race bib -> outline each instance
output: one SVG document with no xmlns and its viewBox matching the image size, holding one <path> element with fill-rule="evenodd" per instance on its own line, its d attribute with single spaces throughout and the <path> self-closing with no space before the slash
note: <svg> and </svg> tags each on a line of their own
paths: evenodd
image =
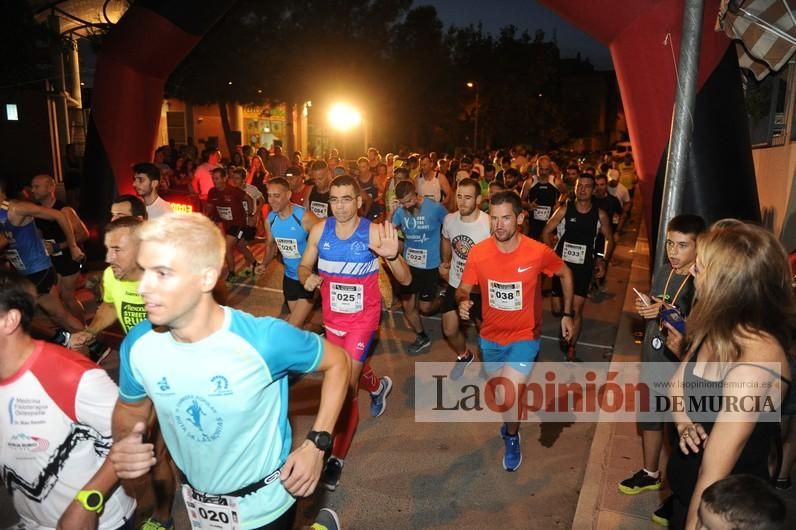
<svg viewBox="0 0 796 530">
<path fill-rule="evenodd" d="M 564 242 L 562 253 L 562 259 L 566 262 L 574 264 L 584 264 L 586 258 L 587 250 L 586 245 L 581 245 Z"/>
<path fill-rule="evenodd" d="M 328 203 L 322 202 L 312 201 L 310 204 L 310 209 L 317 217 L 322 218 L 326 218 L 328 215 Z"/>
<path fill-rule="evenodd" d="M 21 272 L 26 270 L 24 263 L 21 258 L 18 251 L 14 249 L 10 249 L 5 251 L 6 258 L 10 261 L 12 265 L 17 271 Z"/>
<path fill-rule="evenodd" d="M 362 311 L 364 307 L 364 285 L 348 284 L 330 282 L 330 304 L 332 311 L 340 313 L 356 313 Z"/>
<path fill-rule="evenodd" d="M 228 496 L 212 496 L 197 492 L 187 485 L 182 485 L 182 493 L 192 530 L 241 530 L 241 525 L 237 498 Z"/>
<path fill-rule="evenodd" d="M 427 258 L 427 250 L 425 249 L 407 248 L 406 253 L 406 260 L 409 265 L 418 268 L 426 268 Z"/>
<path fill-rule="evenodd" d="M 232 221 L 233 217 L 232 215 L 232 211 L 231 207 L 225 206 L 216 206 L 219 217 L 223 220 L 228 221 Z"/>
<path fill-rule="evenodd" d="M 546 221 L 549 219 L 551 211 L 551 206 L 537 206 L 533 211 L 533 219 L 539 221 Z"/>
<path fill-rule="evenodd" d="M 490 280 L 488 282 L 489 304 L 491 308 L 507 311 L 518 311 L 522 309 L 523 300 L 522 299 L 522 282 L 517 282 L 503 283 Z"/>
<path fill-rule="evenodd" d="M 298 248 L 297 239 L 275 238 L 275 241 L 280 252 L 284 258 L 301 258 Z"/>
</svg>

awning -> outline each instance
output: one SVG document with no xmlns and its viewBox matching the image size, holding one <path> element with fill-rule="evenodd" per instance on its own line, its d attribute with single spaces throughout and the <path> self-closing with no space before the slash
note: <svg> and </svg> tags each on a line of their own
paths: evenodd
<svg viewBox="0 0 796 530">
<path fill-rule="evenodd" d="M 788 61 L 796 49 L 796 17 L 793 0 L 722 0 L 716 24 L 716 31 L 723 31 L 736 42 L 740 66 L 750 70 L 759 81 L 772 72 L 779 71 Z"/>
</svg>

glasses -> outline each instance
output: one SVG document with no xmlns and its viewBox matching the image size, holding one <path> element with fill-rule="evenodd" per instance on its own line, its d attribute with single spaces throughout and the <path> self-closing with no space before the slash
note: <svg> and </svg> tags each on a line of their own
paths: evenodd
<svg viewBox="0 0 796 530">
<path fill-rule="evenodd" d="M 355 198 L 351 196 L 344 196 L 342 197 L 330 197 L 328 200 L 329 204 L 333 206 L 338 204 L 345 205 L 349 205 L 354 202 Z"/>
</svg>

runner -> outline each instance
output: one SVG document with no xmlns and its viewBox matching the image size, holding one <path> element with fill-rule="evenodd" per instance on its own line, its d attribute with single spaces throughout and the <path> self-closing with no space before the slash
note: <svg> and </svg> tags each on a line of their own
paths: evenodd
<svg viewBox="0 0 796 530">
<path fill-rule="evenodd" d="M 423 329 L 420 313 L 429 314 L 436 312 L 440 303 L 439 293 L 440 237 L 441 227 L 448 212 L 441 204 L 418 195 L 412 181 L 402 181 L 396 185 L 396 196 L 401 206 L 393 214 L 392 223 L 402 231 L 405 239 L 404 243 L 403 256 L 410 268 L 412 279 L 411 284 L 402 289 L 401 298 L 404 315 L 409 325 L 417 335 L 415 341 L 408 346 L 408 351 L 414 355 L 431 346 L 431 340 Z"/>
<path fill-rule="evenodd" d="M 144 202 L 138 197 L 133 195 L 125 194 L 117 197 L 113 200 L 110 209 L 110 222 L 121 217 L 133 216 L 143 221 L 149 219 Z"/>
<path fill-rule="evenodd" d="M 83 323 L 85 316 L 84 309 L 81 303 L 77 300 L 76 291 L 82 265 L 63 252 L 68 249 L 67 239 L 57 222 L 36 218 L 36 225 L 44 241 L 46 250 L 58 275 L 57 290 L 60 298 L 70 313 Z M 81 244 L 89 238 L 88 230 L 73 208 L 68 206 L 55 197 L 56 182 L 50 175 L 37 175 L 32 180 L 31 190 L 32 198 L 41 206 L 58 210 L 66 216 L 70 223 L 73 230 L 76 243 Z"/>
<path fill-rule="evenodd" d="M 261 268 L 258 274 L 264 272 L 270 261 L 274 259 L 278 253 L 282 255 L 284 270 L 282 289 L 290 311 L 289 323 L 301 328 L 313 309 L 313 292 L 305 290 L 299 279 L 298 268 L 307 243 L 309 232 L 319 220 L 312 212 L 290 202 L 291 194 L 288 180 L 281 178 L 274 178 L 268 184 L 268 202 L 271 208 L 265 225 L 266 243 L 266 251 Z"/>
<path fill-rule="evenodd" d="M 429 155 L 423 155 L 420 159 L 420 173 L 417 178 L 416 186 L 418 195 L 423 197 L 440 203 L 447 208 L 451 202 L 452 194 L 450 184 L 444 174 L 434 169 L 434 164 Z"/>
<path fill-rule="evenodd" d="M 117 388 L 106 372 L 84 357 L 55 345 L 31 339 L 30 330 L 35 310 L 34 289 L 27 279 L 15 272 L 0 270 L 0 320 L 2 327 L 0 346 L 0 399 L 4 405 L 0 414 L 0 464 L 4 484 L 12 496 L 14 506 L 22 522 L 13 528 L 43 529 L 89 529 L 112 530 L 126 528 L 135 511 L 135 502 L 120 488 L 111 464 L 106 458 L 111 447 L 111 411 L 117 399 Z"/>
<path fill-rule="evenodd" d="M 135 217 L 128 216 L 118 218 L 106 225 L 104 239 L 108 266 L 103 273 L 102 282 L 103 299 L 90 323 L 85 330 L 72 334 L 69 347 L 78 350 L 91 345 L 102 332 L 118 321 L 126 335 L 135 326 L 146 319 L 146 312 L 143 300 L 138 291 L 141 270 L 136 263 L 138 244 L 134 234 L 143 221 Z M 174 528 L 171 514 L 177 482 L 170 465 L 171 460 L 164 443 L 156 417 L 152 415 L 147 424 L 148 438 L 153 440 L 157 462 L 150 475 L 150 486 L 154 493 L 155 507 L 153 514 L 139 527 L 143 530 L 156 530 Z M 97 361 L 98 365 L 111 351 L 109 347 Z"/>
<path fill-rule="evenodd" d="M 330 212 L 329 193 L 331 181 L 331 172 L 325 161 L 317 160 L 310 165 L 310 179 L 313 183 L 311 188 L 307 195 L 306 202 L 313 214 L 321 220 L 329 216 Z"/>
<path fill-rule="evenodd" d="M 158 189 L 161 176 L 161 172 L 159 168 L 153 164 L 149 163 L 138 163 L 133 166 L 133 187 L 137 195 L 142 198 L 146 206 L 148 218 L 151 219 L 164 215 L 173 211 L 170 204 L 158 195 Z"/>
<path fill-rule="evenodd" d="M 371 394 L 371 415 L 377 417 L 383 414 L 393 383 L 387 375 L 379 379 L 366 361 L 378 329 L 381 311 L 381 298 L 378 286 L 378 256 L 384 257 L 399 283 L 406 284 L 410 281 L 408 268 L 398 253 L 399 243 L 395 230 L 389 223 L 378 225 L 358 216 L 357 212 L 362 204 L 361 191 L 355 178 L 345 175 L 335 178 L 330 187 L 330 200 L 333 216 L 321 221 L 312 228 L 299 268 L 299 278 L 308 292 L 320 287 L 321 292 L 324 324 L 328 340 L 344 349 L 352 359 L 349 381 L 349 393 L 335 429 L 335 441 L 322 478 L 322 486 L 333 492 L 338 486 L 344 463 L 359 421 L 358 402 L 358 388 L 363 388 Z M 317 262 L 318 274 L 312 273 Z"/>
<path fill-rule="evenodd" d="M 599 278 L 604 277 L 606 268 L 605 256 L 612 256 L 614 245 L 609 219 L 606 213 L 593 204 L 594 176 L 584 172 L 578 177 L 575 188 L 575 201 L 570 201 L 557 209 L 546 225 L 542 233 L 542 239 L 546 245 L 552 245 L 552 233 L 557 230 L 558 238 L 556 253 L 561 256 L 572 271 L 574 290 L 574 326 L 570 338 L 564 337 L 561 343 L 567 361 L 576 361 L 576 344 L 582 327 L 583 317 L 583 310 L 593 275 Z M 553 277 L 552 297 L 551 301 L 553 315 L 562 315 L 562 286 L 560 281 Z M 605 243 L 602 250 L 597 250 L 596 241 L 599 234 L 603 235 Z"/>
<path fill-rule="evenodd" d="M 490 374 L 498 373 L 518 385 L 526 382 L 539 351 L 542 313 L 542 302 L 539 284 L 540 273 L 558 278 L 563 288 L 565 313 L 561 321 L 561 332 L 566 337 L 571 336 L 573 325 L 571 314 L 573 293 L 571 272 L 550 248 L 523 235 L 519 231 L 524 215 L 520 199 L 513 191 L 503 191 L 494 195 L 490 202 L 490 222 L 492 236 L 476 244 L 470 251 L 456 295 L 460 317 L 465 320 L 475 317 L 474 304 L 470 297 L 474 286 L 479 285 L 483 306 L 483 323 L 481 327 L 479 343 L 486 370 Z M 505 446 L 503 466 L 506 471 L 517 471 L 522 461 L 518 421 L 505 421 L 500 430 Z"/>
<path fill-rule="evenodd" d="M 290 185 L 291 196 L 290 199 L 291 202 L 300 206 L 305 206 L 306 199 L 312 189 L 311 185 L 305 183 L 304 172 L 300 167 L 292 166 L 287 169 L 285 178 Z"/>
<path fill-rule="evenodd" d="M 439 268 L 440 274 L 449 284 L 443 296 L 441 306 L 443 333 L 457 355 L 455 366 L 450 376 L 453 380 L 459 379 L 467 367 L 473 362 L 475 355 L 467 349 L 466 339 L 461 329 L 456 298 L 456 290 L 460 284 L 468 254 L 475 244 L 489 237 L 490 233 L 489 215 L 478 209 L 482 200 L 479 183 L 472 179 L 467 178 L 460 181 L 456 191 L 457 211 L 446 216 L 442 228 L 442 262 Z M 480 296 L 474 296 L 473 320 L 480 325 L 481 303 Z"/>
<path fill-rule="evenodd" d="M 262 226 L 263 207 L 265 204 L 265 198 L 258 188 L 245 182 L 246 176 L 245 168 L 237 167 L 231 171 L 227 180 L 227 185 L 237 188 L 242 189 L 251 200 L 244 200 L 242 205 L 246 214 L 246 225 L 242 231 L 242 237 L 238 244 L 247 248 L 256 241 L 257 237 L 258 227 Z M 256 269 L 259 264 L 255 261 L 252 268 Z M 249 210 L 251 204 L 254 210 Z"/>
<path fill-rule="evenodd" d="M 219 167 L 212 171 L 213 186 L 208 193 L 205 208 L 205 214 L 212 219 L 218 221 L 223 228 L 227 245 L 226 260 L 228 274 L 225 279 L 229 281 L 236 279 L 235 264 L 233 249 L 237 248 L 243 255 L 252 274 L 257 265 L 256 259 L 246 244 L 247 229 L 248 220 L 255 215 L 253 201 L 242 189 L 227 185 L 227 172 L 225 168 Z M 244 202 L 249 203 L 247 208 L 242 207 Z M 244 273 L 249 271 L 248 267 Z"/>
<path fill-rule="evenodd" d="M 529 217 L 529 237 L 541 242 L 541 234 L 552 213 L 566 196 L 565 188 L 551 181 L 552 169 L 539 166 L 536 183 L 531 186 L 523 197 L 525 207 Z"/>
<path fill-rule="evenodd" d="M 139 288 L 149 318 L 131 330 L 121 346 L 120 397 L 113 414 L 113 432 L 116 442 L 111 458 L 119 478 L 130 479 L 145 475 L 155 462 L 152 445 L 142 443 L 142 434 L 153 407 L 157 410 L 166 444 L 183 479 L 183 493 L 192 527 L 205 528 L 214 518 L 217 528 L 231 528 L 233 521 L 246 530 L 264 527 L 276 529 L 292 528 L 296 498 L 312 494 L 321 472 L 324 452 L 331 446 L 331 432 L 344 399 L 349 370 L 345 352 L 319 337 L 271 317 L 259 318 L 215 303 L 211 292 L 222 270 L 226 243 L 213 222 L 200 215 L 174 213 L 146 223 L 137 232 L 140 244 L 137 260 L 142 272 Z M 306 441 L 291 453 L 292 433 L 287 417 L 288 403 L 287 372 L 324 372 L 319 411 Z"/>
<path fill-rule="evenodd" d="M 15 269 L 27 277 L 36 287 L 38 304 L 62 329 L 57 331 L 53 341 L 63 345 L 67 343 L 71 332 L 82 330 L 85 325 L 67 310 L 56 288 L 57 274 L 46 251 L 44 242 L 36 227 L 35 219 L 49 220 L 57 223 L 66 239 L 66 246 L 73 261 L 81 262 L 84 258 L 82 250 L 77 246 L 74 231 L 67 217 L 58 210 L 47 208 L 25 201 L 8 200 L 6 182 L 0 180 L 0 241 L 0 248 Z"/>
</svg>

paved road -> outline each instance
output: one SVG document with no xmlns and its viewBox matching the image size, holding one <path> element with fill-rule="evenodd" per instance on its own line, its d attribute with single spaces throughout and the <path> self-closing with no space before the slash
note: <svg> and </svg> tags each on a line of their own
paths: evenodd
<svg viewBox="0 0 796 530">
<path fill-rule="evenodd" d="M 323 492 L 299 503 L 299 524 L 309 525 L 318 509 L 326 505 L 338 510 L 346 529 L 403 528 L 519 528 L 536 529 L 571 528 L 594 429 L 593 423 L 523 424 L 522 429 L 523 464 L 515 474 L 501 469 L 502 447 L 497 424 L 416 423 L 413 416 L 413 377 L 415 362 L 452 360 L 453 354 L 442 338 L 438 316 L 426 319 L 424 324 L 434 340 L 432 349 L 414 357 L 406 353 L 406 347 L 413 339 L 398 309 L 383 313 L 382 324 L 372 363 L 377 373 L 391 376 L 395 384 L 384 415 L 376 419 L 370 417 L 367 396 L 361 395 L 361 422 L 344 470 L 340 487 L 333 493 Z M 630 268 L 630 253 L 636 232 L 628 232 L 616 254 L 617 264 L 610 269 L 606 294 L 588 305 L 578 356 L 587 361 L 600 361 L 611 352 Z M 281 266 L 274 263 L 264 276 L 231 287 L 229 304 L 259 315 L 278 315 L 281 310 Z M 316 410 L 320 385 L 318 378 L 306 377 L 291 389 L 290 417 L 298 444 L 309 429 Z M 16 518 L 6 493 L 0 493 L 0 528 L 12 524 Z M 563 357 L 555 341 L 543 339 L 540 360 L 558 361 Z M 543 334 L 552 339 L 557 335 L 557 323 L 546 310 Z M 177 529 L 189 529 L 182 506 L 176 507 Z M 117 360 L 113 355 L 105 365 L 114 374 Z"/>
</svg>

